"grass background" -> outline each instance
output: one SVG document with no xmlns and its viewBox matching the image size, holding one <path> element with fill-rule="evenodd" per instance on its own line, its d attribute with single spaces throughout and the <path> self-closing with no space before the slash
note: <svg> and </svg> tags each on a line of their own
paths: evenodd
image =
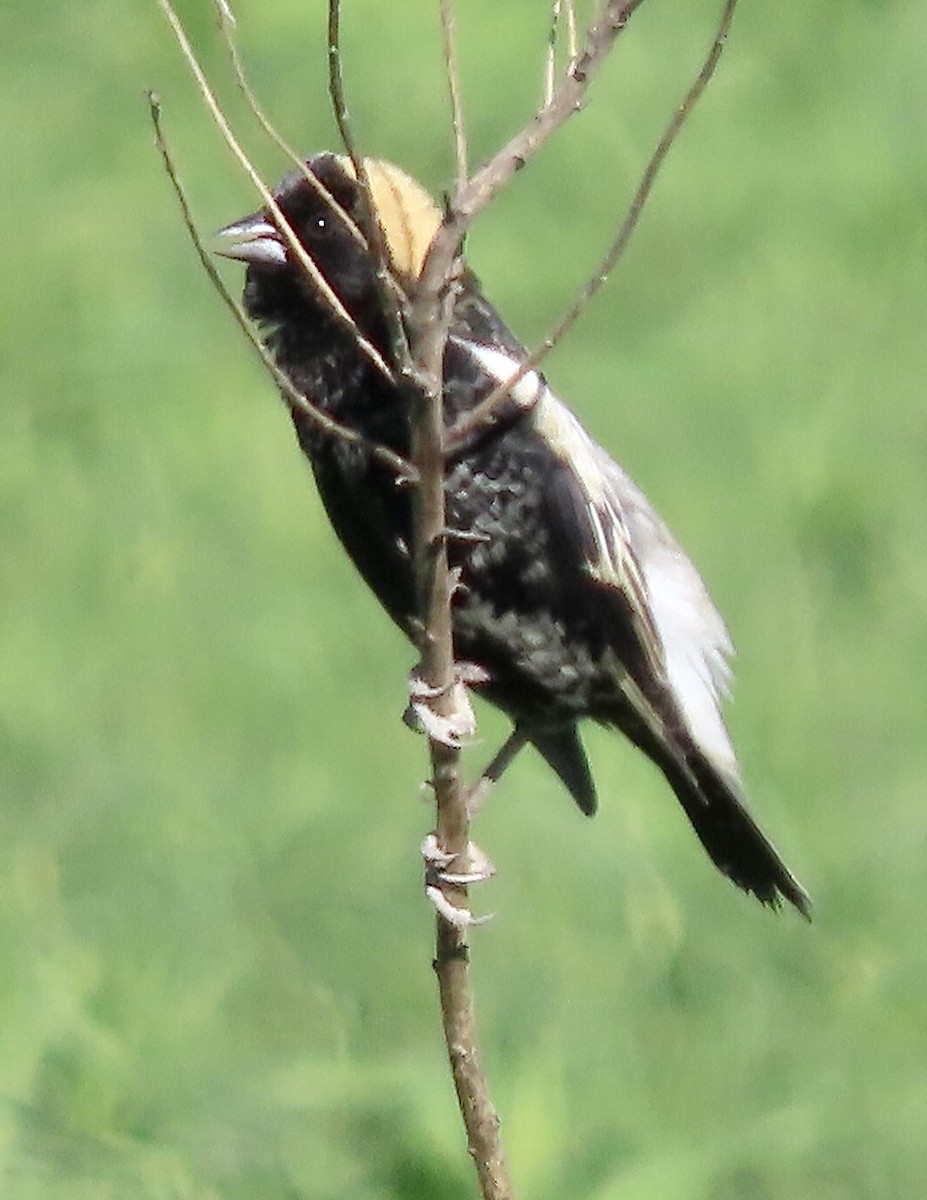
<svg viewBox="0 0 927 1200">
<path fill-rule="evenodd" d="M 442 1056 L 416 847 L 430 820 L 417 795 L 425 748 L 398 724 L 411 654 L 356 581 L 327 528 L 279 404 L 196 266 L 152 145 L 143 90 L 154 85 L 204 229 L 251 211 L 255 203 L 203 112 L 153 3 L 6 0 L 0 15 L 0 133 L 4 243 L 0 328 L 0 1193 L 11 1200 L 286 1200 L 466 1197 L 474 1192 Z M 501 870 L 479 902 L 499 915 L 475 940 L 474 967 L 488 1063 L 520 1196 L 601 1200 L 894 1200 L 922 1195 L 927 1169 L 926 803 L 927 209 L 927 12 L 913 0 L 812 0 L 782 8 L 744 0 L 717 78 L 672 156 L 621 271 L 548 368 L 552 382 L 646 488 L 702 566 L 740 648 L 731 721 L 754 804 L 817 901 L 815 925 L 762 911 L 711 871 L 660 779 L 626 745 L 593 729 L 587 737 L 604 803 L 594 824 L 581 820 L 542 765 L 526 755 L 480 821 L 478 836 Z M 594 262 L 668 113 L 693 73 L 720 5 L 648 0 L 578 119 L 478 227 L 470 256 L 500 308 L 528 341 L 541 332 Z M 346 5 L 346 76 L 364 146 L 402 163 L 439 192 L 451 162 L 434 5 Z M 487 154 L 536 104 L 547 17 L 539 0 L 472 0 L 459 5 L 464 82 L 475 157 Z M 293 142 L 310 151 L 335 144 L 324 86 L 324 5 L 238 0 L 241 36 L 258 92 Z M 205 0 L 181 7 L 203 57 L 270 178 L 282 165 L 243 117 Z M 501 723 L 488 713 L 481 729 L 491 743 Z"/>
</svg>

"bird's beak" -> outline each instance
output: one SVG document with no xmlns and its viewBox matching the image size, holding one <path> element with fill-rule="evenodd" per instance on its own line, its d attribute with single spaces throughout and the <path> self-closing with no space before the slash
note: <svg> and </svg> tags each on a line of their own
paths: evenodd
<svg viewBox="0 0 927 1200">
<path fill-rule="evenodd" d="M 213 251 L 219 255 L 251 264 L 283 266 L 287 260 L 286 248 L 276 227 L 269 223 L 261 211 L 217 231 L 215 238 L 217 243 Z"/>
</svg>

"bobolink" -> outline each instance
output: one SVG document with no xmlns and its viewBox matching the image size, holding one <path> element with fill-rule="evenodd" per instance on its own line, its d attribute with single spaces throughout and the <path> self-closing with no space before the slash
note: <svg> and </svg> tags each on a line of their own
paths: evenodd
<svg viewBox="0 0 927 1200">
<path fill-rule="evenodd" d="M 560 777 L 583 812 L 593 814 L 597 797 L 577 726 L 586 717 L 620 730 L 655 762 L 668 780 L 711 859 L 735 884 L 775 907 L 785 898 L 808 916 L 810 900 L 744 805 L 734 752 L 719 709 L 729 681 L 730 638 L 698 572 L 640 490 L 553 393 L 538 371 L 525 374 L 490 426 L 473 430 L 447 463 L 446 493 L 449 556 L 460 580 L 452 603 L 455 656 L 480 670 L 477 691 L 504 711 Z M 409 399 L 374 362 L 293 256 L 271 214 L 261 210 L 221 231 L 221 254 L 247 262 L 244 303 L 274 359 L 298 391 L 337 421 L 405 457 L 410 453 Z M 290 406 L 299 442 L 311 463 L 324 506 L 345 549 L 390 616 L 412 637 L 416 619 L 410 491 L 370 449 L 323 433 L 306 414 Z M 298 171 L 286 177 L 273 194 L 294 233 L 364 337 L 392 369 L 396 362 L 371 255 L 363 238 L 362 196 L 349 159 L 325 153 L 306 163 L 319 188 Z M 445 421 L 453 424 L 511 376 L 527 352 L 483 295 L 478 280 L 463 269 L 445 353 Z M 393 278 L 403 297 L 411 297 L 442 214 L 421 186 L 391 164 L 369 159 L 365 164 Z"/>
</svg>

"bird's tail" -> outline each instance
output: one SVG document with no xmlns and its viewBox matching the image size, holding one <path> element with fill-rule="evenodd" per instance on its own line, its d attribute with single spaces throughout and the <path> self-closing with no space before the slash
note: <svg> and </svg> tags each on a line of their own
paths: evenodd
<svg viewBox="0 0 927 1200">
<path fill-rule="evenodd" d="M 692 746 L 686 751 L 684 765 L 674 756 L 661 762 L 661 766 L 696 833 L 715 865 L 738 886 L 771 907 L 778 907 L 783 899 L 790 901 L 807 920 L 811 915 L 811 902 L 808 894 L 789 869 L 774 846 L 753 817 L 742 795 L 738 781 L 719 772 L 701 752 Z"/>
</svg>

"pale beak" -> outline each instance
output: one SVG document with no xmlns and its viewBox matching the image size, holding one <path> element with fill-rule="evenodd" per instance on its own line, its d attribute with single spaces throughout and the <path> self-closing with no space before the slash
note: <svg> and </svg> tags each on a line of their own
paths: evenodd
<svg viewBox="0 0 927 1200">
<path fill-rule="evenodd" d="M 276 227 L 268 222 L 264 214 L 259 212 L 220 229 L 215 236 L 219 244 L 215 246 L 214 253 L 251 264 L 271 266 L 284 266 L 287 261 L 286 247 Z"/>
</svg>

